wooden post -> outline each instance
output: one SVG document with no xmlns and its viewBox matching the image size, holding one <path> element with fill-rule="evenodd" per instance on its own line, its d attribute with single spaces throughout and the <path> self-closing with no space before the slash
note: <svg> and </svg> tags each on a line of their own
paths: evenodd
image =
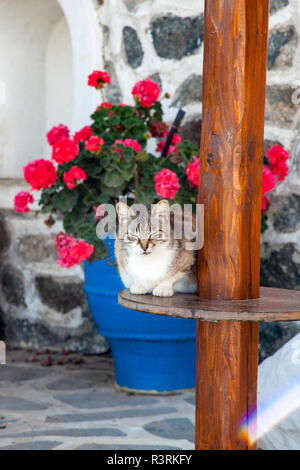
<svg viewBox="0 0 300 470">
<path fill-rule="evenodd" d="M 204 247 L 199 254 L 198 272 L 199 278 L 199 296 L 203 298 L 232 300 L 258 298 L 259 292 L 261 194 L 267 49 L 269 0 L 205 0 L 205 30 L 203 84 L 203 110 L 200 167 L 199 202 L 204 204 L 205 218 L 205 238 Z M 196 449 L 246 449 L 249 445 L 238 438 L 238 424 L 256 405 L 258 323 L 227 321 L 212 323 L 198 321 L 197 338 L 196 435 Z"/>
</svg>

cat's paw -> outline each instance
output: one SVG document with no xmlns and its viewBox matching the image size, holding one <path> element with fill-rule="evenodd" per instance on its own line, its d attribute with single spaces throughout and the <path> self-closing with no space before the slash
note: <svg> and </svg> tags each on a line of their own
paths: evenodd
<svg viewBox="0 0 300 470">
<path fill-rule="evenodd" d="M 146 294 L 147 292 L 147 290 L 143 287 L 139 285 L 135 285 L 135 284 L 130 287 L 130 292 L 133 294 Z"/>
<path fill-rule="evenodd" d="M 167 285 L 159 285 L 155 287 L 152 293 L 154 296 L 165 297 L 169 297 L 173 296 L 174 292 L 172 287 Z"/>
</svg>

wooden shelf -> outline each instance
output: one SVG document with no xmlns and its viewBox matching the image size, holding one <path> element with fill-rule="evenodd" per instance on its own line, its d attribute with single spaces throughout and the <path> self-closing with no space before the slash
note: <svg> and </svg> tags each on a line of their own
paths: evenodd
<svg viewBox="0 0 300 470">
<path fill-rule="evenodd" d="M 265 322 L 282 321 L 295 321 L 300 320 L 300 291 L 296 291 L 283 289 L 262 287 L 260 290 L 260 298 L 248 300 L 228 300 L 230 301 L 201 299 L 196 294 L 176 294 L 172 297 L 167 298 L 157 297 L 150 295 L 135 295 L 130 293 L 128 289 L 124 290 L 119 293 L 119 304 L 127 308 L 144 312 L 155 314 L 177 317 L 197 319 L 205 321 L 214 321 L 223 320 Z"/>
</svg>

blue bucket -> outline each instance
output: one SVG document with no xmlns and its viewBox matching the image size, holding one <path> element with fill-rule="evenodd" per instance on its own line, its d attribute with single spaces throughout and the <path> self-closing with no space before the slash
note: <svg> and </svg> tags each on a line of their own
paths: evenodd
<svg viewBox="0 0 300 470">
<path fill-rule="evenodd" d="M 148 314 L 127 309 L 118 304 L 118 292 L 125 288 L 114 266 L 108 264 L 106 260 L 101 260 L 92 263 L 84 262 L 85 280 L 84 288 L 90 309 L 100 334 L 106 338 L 111 348 L 114 361 L 116 383 L 119 387 L 142 392 L 173 392 L 195 387 L 196 365 L 196 321 L 191 319 L 174 318 Z M 110 263 L 114 263 L 114 240 L 107 239 L 106 243 L 108 250 L 108 259 Z"/>
</svg>

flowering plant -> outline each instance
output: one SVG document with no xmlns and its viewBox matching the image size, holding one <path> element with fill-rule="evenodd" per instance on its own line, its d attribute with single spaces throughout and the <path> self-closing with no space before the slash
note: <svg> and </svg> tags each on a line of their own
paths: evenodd
<svg viewBox="0 0 300 470">
<path fill-rule="evenodd" d="M 114 204 L 119 195 L 127 195 L 135 202 L 150 204 L 159 198 L 169 198 L 175 203 L 196 203 L 199 174 L 199 149 L 189 141 L 182 141 L 178 134 L 174 134 L 166 156 L 158 158 L 164 147 L 169 133 L 169 127 L 163 120 L 162 106 L 158 99 L 160 92 L 158 85 L 150 78 L 136 83 L 132 90 L 135 105 L 101 103 L 91 117 L 92 123 L 71 135 L 68 128 L 62 124 L 52 128 L 47 134 L 47 140 L 52 149 L 51 160 L 39 159 L 31 162 L 23 168 L 25 179 L 31 187 L 31 193 L 22 191 L 15 196 L 15 210 L 19 212 L 28 212 L 28 204 L 33 203 L 32 191 L 41 190 L 39 202 L 43 212 L 51 213 L 51 218 L 44 222 L 50 225 L 56 213 L 61 216 L 65 233 L 58 234 L 54 242 L 58 255 L 58 262 L 61 266 L 69 268 L 86 259 L 93 261 L 103 258 L 106 253 L 105 244 L 96 236 L 96 226 L 106 212 L 105 204 Z M 264 188 L 263 211 L 267 210 L 270 204 L 265 194 L 275 186 L 276 180 L 281 181 L 287 173 L 285 166 L 286 152 L 280 146 L 281 150 L 272 148 L 267 156 L 269 167 L 264 169 Z M 110 83 L 110 76 L 106 72 L 94 71 L 88 78 L 88 85 L 100 89 Z M 149 139 L 154 139 L 156 151 L 152 153 L 147 150 Z"/>
</svg>

